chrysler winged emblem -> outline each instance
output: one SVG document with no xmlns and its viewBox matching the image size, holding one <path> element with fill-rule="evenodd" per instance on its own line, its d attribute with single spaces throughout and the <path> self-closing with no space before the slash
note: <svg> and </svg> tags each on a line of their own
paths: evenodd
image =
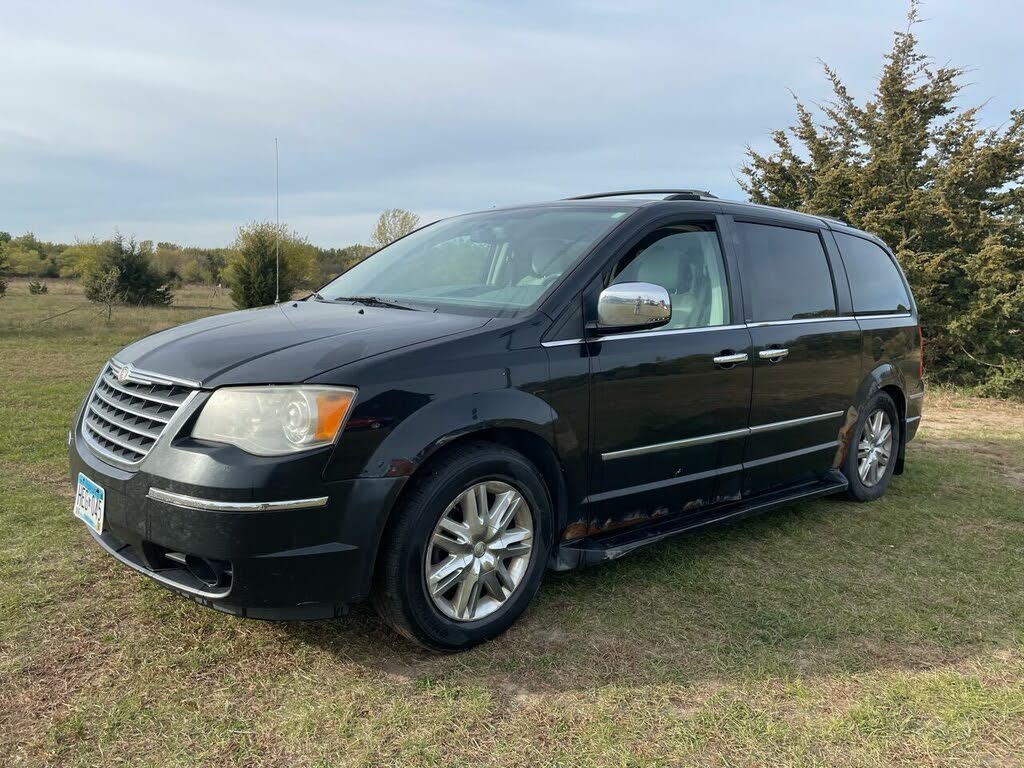
<svg viewBox="0 0 1024 768">
<path fill-rule="evenodd" d="M 117 376 L 118 381 L 122 383 L 126 381 L 131 377 L 132 373 L 132 366 L 129 364 L 124 366 L 118 371 Z"/>
</svg>

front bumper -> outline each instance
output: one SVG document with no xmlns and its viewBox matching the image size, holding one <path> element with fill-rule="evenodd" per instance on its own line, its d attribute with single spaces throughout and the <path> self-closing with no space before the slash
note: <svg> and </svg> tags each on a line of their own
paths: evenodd
<svg viewBox="0 0 1024 768">
<path fill-rule="evenodd" d="M 388 514 L 404 482 L 404 478 L 370 478 L 333 482 L 322 481 L 325 454 L 278 460 L 251 457 L 229 446 L 177 445 L 162 441 L 134 472 L 110 465 L 95 456 L 83 439 L 78 419 L 69 442 L 70 477 L 74 484 L 80 471 L 104 488 L 106 494 L 103 534 L 92 536 L 110 555 L 168 588 L 208 607 L 243 616 L 266 619 L 300 619 L 327 618 L 343 614 L 349 604 L 364 599 L 369 593 L 377 547 Z M 211 566 L 218 578 L 209 578 Z"/>
</svg>

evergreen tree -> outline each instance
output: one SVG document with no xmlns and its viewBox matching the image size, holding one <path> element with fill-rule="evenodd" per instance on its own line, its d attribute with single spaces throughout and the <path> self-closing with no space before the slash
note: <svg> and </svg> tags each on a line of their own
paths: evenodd
<svg viewBox="0 0 1024 768">
<path fill-rule="evenodd" d="M 276 270 L 276 234 L 280 250 L 280 286 L 279 295 L 282 300 L 288 300 L 299 287 L 310 284 L 313 277 L 315 261 L 313 246 L 295 232 L 288 231 L 283 225 L 279 231 L 273 222 L 255 222 L 240 229 L 227 263 L 226 274 L 230 283 L 233 303 L 240 309 L 273 304 L 278 293 Z"/>
<path fill-rule="evenodd" d="M 935 67 L 919 50 L 913 28 L 918 22 L 918 2 L 911 3 L 906 30 L 896 32 L 874 95 L 860 106 L 831 67 L 823 66 L 834 97 L 815 112 L 796 99 L 796 125 L 772 134 L 776 150 L 766 155 L 748 148 L 741 184 L 753 202 L 836 217 L 880 236 L 893 248 L 913 287 L 922 320 L 929 373 L 938 379 L 968 384 L 986 382 L 998 394 L 1024 394 L 1024 192 L 1019 185 L 1024 175 L 1024 110 L 1014 110 L 1004 127 L 992 130 L 979 125 L 979 107 L 958 108 L 964 70 L 954 66 Z"/>
<path fill-rule="evenodd" d="M 86 299 L 107 304 L 110 297 L 109 274 L 115 269 L 117 274 L 117 295 L 121 303 L 132 305 L 165 306 L 172 302 L 173 295 L 166 285 L 165 278 L 151 265 L 152 247 L 143 247 L 133 238 L 128 238 L 117 232 L 113 239 L 102 244 L 99 258 L 83 276 Z"/>
</svg>

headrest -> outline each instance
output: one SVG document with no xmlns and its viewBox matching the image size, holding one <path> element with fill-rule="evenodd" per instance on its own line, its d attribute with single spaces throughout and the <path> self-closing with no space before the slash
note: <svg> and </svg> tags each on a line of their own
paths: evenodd
<svg viewBox="0 0 1024 768">
<path fill-rule="evenodd" d="M 670 293 L 677 293 L 680 284 L 681 272 L 681 263 L 678 249 L 666 246 L 662 240 L 650 246 L 639 258 L 640 264 L 637 274 L 637 281 L 653 283 L 665 288 Z"/>
</svg>

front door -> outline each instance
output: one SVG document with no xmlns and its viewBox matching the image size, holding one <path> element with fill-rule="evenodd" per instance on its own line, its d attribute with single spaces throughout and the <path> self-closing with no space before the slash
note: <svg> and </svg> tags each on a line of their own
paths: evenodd
<svg viewBox="0 0 1024 768">
<path fill-rule="evenodd" d="M 844 275 L 835 281 L 821 231 L 749 220 L 735 222 L 737 253 L 752 344 L 753 389 L 750 416 L 750 435 L 746 443 L 744 493 L 751 496 L 775 487 L 823 477 L 835 463 L 841 435 L 861 376 L 861 330 L 849 310 L 849 297 L 838 292 L 835 285 L 846 291 Z"/>
<path fill-rule="evenodd" d="M 715 501 L 722 473 L 739 478 L 748 422 L 752 370 L 749 332 L 737 315 L 715 221 L 687 220 L 656 228 L 612 264 L 592 292 L 613 283 L 647 281 L 667 289 L 672 302 L 672 321 L 655 330 L 598 336 L 589 341 L 592 364 L 593 457 L 597 486 L 591 532 L 597 534 L 667 515 L 699 514 Z"/>
</svg>

